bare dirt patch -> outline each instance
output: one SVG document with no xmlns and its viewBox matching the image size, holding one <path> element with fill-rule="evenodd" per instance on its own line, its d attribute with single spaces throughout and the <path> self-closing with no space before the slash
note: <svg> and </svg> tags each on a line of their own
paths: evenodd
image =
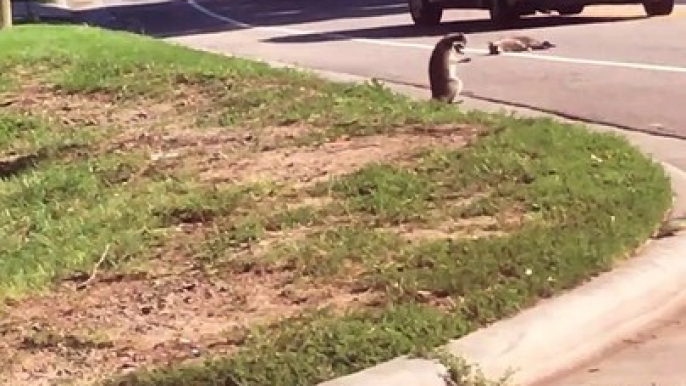
<svg viewBox="0 0 686 386">
<path fill-rule="evenodd" d="M 174 245 L 200 243 L 196 233 L 205 233 L 205 224 L 197 224 L 160 250 L 155 259 L 146 265 L 144 274 L 120 274 L 101 272 L 81 291 L 73 280 L 59 283 L 49 294 L 28 298 L 5 306 L 0 327 L 0 357 L 8 358 L 0 367 L 0 383 L 21 386 L 53 385 L 64 380 L 85 385 L 97 379 L 143 366 L 190 360 L 209 354 L 230 353 L 241 345 L 245 327 L 269 323 L 298 314 L 307 309 L 334 306 L 339 310 L 364 307 L 377 301 L 377 293 L 359 293 L 342 282 L 331 284 L 297 282 L 287 270 L 239 272 L 198 267 L 190 256 Z M 139 101 L 123 103 L 105 94 L 65 94 L 37 85 L 29 85 L 11 95 L 0 97 L 14 110 L 57 120 L 61 125 L 117 128 L 91 150 L 95 155 L 107 153 L 144 153 L 149 159 L 148 168 L 183 173 L 207 184 L 227 182 L 240 184 L 264 180 L 283 182 L 296 188 L 353 171 L 373 162 L 409 163 L 416 153 L 428 147 L 460 148 L 476 137 L 484 128 L 461 125 L 399 128 L 394 134 L 342 138 L 321 144 L 299 145 L 294 140 L 311 134 L 314 128 L 296 125 L 248 130 L 232 127 L 196 128 L 195 116 L 208 102 L 201 92 L 185 87 L 169 98 L 175 102 Z M 257 253 L 280 240 L 296 238 L 299 231 L 272 232 L 250 253 Z M 400 230 L 409 237 L 441 237 L 434 232 L 408 229 Z M 291 206 L 321 204 L 322 198 L 303 198 Z M 439 307 L 443 300 L 433 300 Z"/>
<path fill-rule="evenodd" d="M 370 162 L 399 161 L 425 147 L 438 145 L 452 147 L 462 147 L 486 128 L 477 126 L 459 125 L 418 126 L 398 129 L 394 135 L 379 135 L 345 138 L 315 146 L 294 146 L 292 140 L 302 137 L 314 131 L 311 127 L 292 125 L 248 130 L 232 127 L 197 128 L 197 115 L 211 110 L 212 102 L 201 88 L 188 85 L 178 87 L 166 102 L 145 99 L 121 101 L 106 93 L 72 94 L 53 89 L 37 83 L 27 83 L 18 90 L 2 95 L 0 99 L 13 110 L 46 118 L 68 126 L 87 126 L 113 128 L 118 130 L 108 133 L 108 139 L 99 147 L 98 153 L 143 151 L 154 163 L 153 167 L 167 170 L 180 169 L 196 175 L 206 182 L 226 182 L 243 183 L 266 179 L 301 184 L 305 184 L 352 171 Z"/>
<path fill-rule="evenodd" d="M 3 151 L 2 167 L 8 176 L 0 185 L 7 207 L 1 213 L 5 252 L 0 254 L 0 296 L 25 295 L 0 311 L 0 385 L 84 385 L 99 377 L 111 377 L 147 365 L 194 361 L 228 353 L 224 360 L 114 381 L 130 384 L 313 384 L 411 352 L 424 351 L 490 323 L 607 269 L 617 253 L 635 248 L 660 219 L 670 202 L 669 182 L 654 164 L 621 141 L 548 120 L 535 120 L 463 111 L 459 108 L 419 103 L 389 92 L 375 82 L 362 85 L 331 84 L 309 75 L 271 69 L 245 60 L 208 54 L 134 37 L 81 28 L 38 26 L 1 34 L 0 79 L 0 101 Z M 273 321 L 329 304 L 354 312 L 347 316 L 326 312 L 268 327 L 265 333 L 246 337 L 244 327 Z M 478 134 L 484 124 L 498 132 L 460 153 L 450 152 Z M 261 179 L 284 181 L 243 186 L 232 185 Z M 483 189 L 497 194 L 467 202 Z M 330 183 L 310 183 L 349 172 Z M 547 224 L 516 225 L 528 220 L 556 222 Z M 416 154 L 424 145 L 436 148 L 429 154 Z M 598 248 L 588 248 L 586 240 L 598 241 Z M 34 153 L 44 158 L 22 160 Z"/>
<path fill-rule="evenodd" d="M 290 183 L 296 186 L 313 183 L 330 177 L 352 172 L 369 163 L 394 161 L 400 163 L 424 148 L 435 146 L 457 148 L 465 145 L 475 137 L 480 131 L 462 126 L 444 126 L 427 130 L 411 129 L 401 130 L 395 135 L 376 135 L 347 138 L 312 146 L 279 146 L 281 140 L 299 137 L 308 131 L 304 127 L 282 127 L 265 130 L 256 135 L 250 134 L 238 136 L 234 133 L 224 136 L 207 132 L 203 134 L 188 132 L 166 138 L 177 138 L 171 141 L 161 137 L 161 141 L 153 146 L 158 149 L 166 149 L 158 152 L 159 166 L 165 169 L 183 167 L 199 176 L 201 180 L 214 183 L 222 182 L 245 183 L 267 180 Z"/>
<path fill-rule="evenodd" d="M 6 93 L 0 97 L 4 105 L 12 110 L 46 118 L 51 121 L 55 121 L 64 125 L 92 127 L 123 128 L 165 125 L 171 121 L 178 126 L 192 125 L 194 121 L 193 113 L 198 111 L 198 106 L 207 105 L 206 98 L 201 91 L 188 87 L 178 88 L 169 98 L 170 102 L 163 103 L 158 101 L 144 99 L 123 101 L 115 99 L 111 94 L 94 92 L 88 94 L 68 93 L 50 88 L 38 83 L 27 83 L 17 90 Z"/>
<path fill-rule="evenodd" d="M 468 219 L 461 222 L 452 222 L 440 224 L 436 227 L 427 228 L 410 225 L 403 226 L 391 229 L 388 231 L 394 231 L 405 238 L 411 241 L 420 241 L 428 239 L 463 238 L 476 238 L 488 236 L 500 236 L 506 234 L 504 231 L 497 229 L 498 223 L 495 218 L 487 216 L 481 216 Z"/>
<path fill-rule="evenodd" d="M 76 290 L 73 283 L 65 282 L 50 294 L 21 301 L 6 308 L 0 328 L 0 357 L 7 358 L 2 367 L 2 384 L 23 385 L 50 385 L 59 380 L 79 380 L 78 384 L 87 384 L 106 374 L 131 370 L 143 365 L 151 365 L 188 360 L 211 353 L 229 353 L 242 343 L 244 328 L 252 325 L 265 324 L 297 314 L 308 308 L 335 305 L 337 309 L 362 305 L 369 300 L 370 294 L 353 294 L 343 288 L 324 286 L 306 288 L 298 285 L 286 272 L 232 274 L 210 273 L 181 264 L 174 269 L 167 260 L 163 272 L 128 275 L 103 274 L 83 291 Z"/>
</svg>

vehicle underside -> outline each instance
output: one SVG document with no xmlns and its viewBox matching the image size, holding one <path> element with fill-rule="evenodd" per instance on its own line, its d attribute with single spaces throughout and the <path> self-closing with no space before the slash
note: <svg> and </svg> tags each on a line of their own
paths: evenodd
<svg viewBox="0 0 686 386">
<path fill-rule="evenodd" d="M 568 16 L 582 13 L 586 5 L 615 4 L 643 4 L 647 16 L 664 16 L 672 13 L 675 0 L 563 0 L 559 1 L 551 0 L 408 0 L 411 15 L 415 24 L 421 26 L 439 25 L 444 9 L 489 9 L 491 20 L 498 25 L 506 25 L 515 22 L 522 16 L 531 15 L 537 12 L 549 13 L 553 11 L 563 16 Z"/>
</svg>

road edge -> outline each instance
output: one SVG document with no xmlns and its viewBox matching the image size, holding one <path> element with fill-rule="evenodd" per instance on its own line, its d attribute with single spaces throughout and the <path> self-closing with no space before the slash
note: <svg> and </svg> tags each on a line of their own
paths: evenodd
<svg viewBox="0 0 686 386">
<path fill-rule="evenodd" d="M 473 365 L 489 379 L 499 379 L 509 374 L 511 383 L 518 385 L 531 385 L 577 367 L 665 316 L 686 307 L 686 261 L 680 251 L 686 251 L 686 234 L 657 240 L 648 240 L 635 257 L 567 292 L 546 300 L 513 316 L 473 332 L 444 346 L 452 354 L 462 358 Z M 446 386 L 446 366 L 434 360 L 404 357 L 399 357 L 367 369 L 321 383 L 316 386 L 395 386 L 402 384 L 417 386 Z M 517 115 L 554 117 L 561 121 L 576 122 L 566 118 L 560 119 L 553 114 L 460 96 L 468 110 L 487 106 L 490 111 L 514 111 Z M 671 181 L 674 194 L 672 207 L 683 207 L 686 202 L 686 172 L 664 162 L 660 162 Z M 299 69 L 333 81 L 352 82 L 369 81 L 365 77 L 251 58 L 273 66 Z M 425 96 L 426 90 L 418 87 L 381 81 L 391 89 L 411 97 Z M 584 123 L 585 127 L 616 131 L 609 126 Z"/>
<path fill-rule="evenodd" d="M 131 26 L 120 20 L 116 16 L 109 8 L 124 3 L 119 3 L 115 1 L 108 3 L 104 0 L 86 0 L 79 6 L 72 4 L 73 0 L 50 0 L 45 3 L 36 3 L 31 5 L 31 13 L 41 21 L 68 21 L 75 24 L 83 24 L 96 27 L 117 30 L 125 30 L 130 32 L 142 30 L 139 26 Z M 13 17 L 17 19 L 29 19 L 29 4 L 31 4 L 31 0 L 17 0 L 13 2 Z M 145 1 L 152 2 L 157 0 L 147 0 Z"/>
</svg>

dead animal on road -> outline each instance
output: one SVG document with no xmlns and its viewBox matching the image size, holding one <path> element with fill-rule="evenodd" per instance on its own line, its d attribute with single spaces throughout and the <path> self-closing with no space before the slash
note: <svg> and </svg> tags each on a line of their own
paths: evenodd
<svg viewBox="0 0 686 386">
<path fill-rule="evenodd" d="M 463 84 L 461 80 L 457 75 L 457 65 L 460 63 L 470 62 L 470 58 L 464 58 L 460 59 L 458 55 L 463 55 L 462 49 L 467 45 L 467 39 L 463 33 L 456 32 L 445 35 L 436 43 L 431 55 L 428 66 L 429 80 L 432 98 L 434 100 L 447 103 L 452 103 L 455 98 L 462 90 Z"/>
<path fill-rule="evenodd" d="M 541 41 L 528 36 L 515 36 L 501 39 L 488 43 L 489 55 L 496 55 L 502 52 L 522 52 L 534 50 L 543 50 L 555 47 L 555 45 L 548 41 Z"/>
</svg>

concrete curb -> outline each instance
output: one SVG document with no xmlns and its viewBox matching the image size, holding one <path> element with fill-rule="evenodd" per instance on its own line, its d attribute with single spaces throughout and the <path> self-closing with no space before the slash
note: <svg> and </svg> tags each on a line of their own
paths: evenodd
<svg viewBox="0 0 686 386">
<path fill-rule="evenodd" d="M 444 347 L 451 353 L 476 366 L 487 378 L 496 380 L 508 374 L 511 383 L 517 385 L 530 385 L 541 382 L 587 361 L 657 320 L 686 306 L 686 258 L 686 234 L 647 242 L 638 256 L 572 290 L 547 300 L 508 319 L 502 320 L 449 343 Z M 362 371 L 321 383 L 316 386 L 446 386 L 447 368 L 434 360 L 400 357 Z M 676 194 L 672 215 L 682 211 L 686 203 L 686 173 L 670 164 L 662 163 Z M 462 97 L 466 108 L 488 105 L 488 110 L 516 110 L 520 115 L 551 116 L 526 109 L 511 109 L 506 106 Z M 362 77 L 319 70 L 302 69 L 332 80 L 358 82 L 368 80 Z M 410 95 L 426 97 L 426 89 L 384 82 L 390 88 Z M 267 62 L 274 67 L 299 67 L 275 62 Z M 616 131 L 606 126 L 597 128 L 601 131 Z"/>
</svg>

